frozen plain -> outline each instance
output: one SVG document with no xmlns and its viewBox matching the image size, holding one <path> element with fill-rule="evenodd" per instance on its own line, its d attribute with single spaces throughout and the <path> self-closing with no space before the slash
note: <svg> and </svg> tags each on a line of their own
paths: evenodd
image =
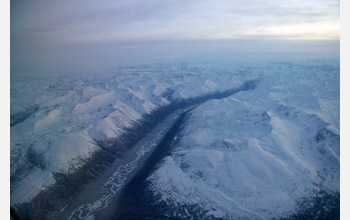
<svg viewBox="0 0 350 220">
<path fill-rule="evenodd" d="M 67 76 L 31 76 L 11 80 L 11 205 L 28 202 L 42 189 L 55 183 L 54 173 L 70 173 L 94 152 L 100 149 L 99 143 L 122 135 L 125 128 L 132 127 L 135 122 L 156 109 L 177 101 L 240 87 L 245 81 L 258 79 L 257 89 L 242 91 L 222 99 L 210 99 L 190 112 L 175 140 L 168 155 L 157 162 L 145 181 L 154 205 L 166 203 L 169 207 L 175 207 L 167 217 L 184 218 L 199 218 L 185 208 L 197 205 L 206 218 L 265 219 L 288 217 L 299 210 L 301 201 L 309 200 L 324 191 L 330 194 L 339 194 L 339 62 L 319 62 L 311 64 L 274 63 L 262 65 L 246 65 L 214 63 L 190 64 L 182 63 L 124 67 L 90 75 L 86 74 Z"/>
</svg>

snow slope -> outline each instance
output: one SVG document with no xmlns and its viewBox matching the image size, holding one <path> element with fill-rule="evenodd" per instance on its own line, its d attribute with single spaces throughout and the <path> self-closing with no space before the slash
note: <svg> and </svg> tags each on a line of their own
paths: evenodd
<svg viewBox="0 0 350 220">
<path fill-rule="evenodd" d="M 156 203 L 166 202 L 171 209 L 168 215 L 189 218 L 195 217 L 188 212 L 188 207 L 198 206 L 209 217 L 229 219 L 266 219 L 286 217 L 303 208 L 305 199 L 312 199 L 321 191 L 332 193 L 339 192 L 339 72 L 338 66 L 314 65 L 273 64 L 265 66 L 249 66 L 250 75 L 258 76 L 261 80 L 256 89 L 235 94 L 225 99 L 208 101 L 194 110 L 171 153 L 148 178 L 150 189 L 158 200 Z"/>
<path fill-rule="evenodd" d="M 299 209 L 304 198 L 312 198 L 321 190 L 331 193 L 339 191 L 339 63 L 324 65 L 321 61 L 312 65 L 304 64 L 276 63 L 253 65 L 213 63 L 190 64 L 180 63 L 116 68 L 100 73 L 51 76 L 11 76 L 11 205 L 30 200 L 37 192 L 54 183 L 53 172 L 70 173 L 99 148 L 99 141 L 119 137 L 124 130 L 155 109 L 176 101 L 236 88 L 248 80 L 260 79 L 256 90 L 242 91 L 224 99 L 210 100 L 194 109 L 171 153 L 148 178 L 151 192 L 160 200 L 175 208 L 172 213 L 192 217 L 185 207 L 198 206 L 209 217 L 264 219 L 287 216 Z"/>
<path fill-rule="evenodd" d="M 11 75 L 11 199 L 11 204 L 28 201 L 43 188 L 55 182 L 51 173 L 58 172 L 64 173 L 70 172 L 81 165 L 83 160 L 87 158 L 100 147 L 96 142 L 117 137 L 127 128 L 131 126 L 144 115 L 161 106 L 168 104 L 172 101 L 196 96 L 237 87 L 248 79 L 254 78 L 254 75 L 246 75 L 239 72 L 243 67 L 228 65 L 190 64 L 164 64 L 158 65 L 116 68 L 96 73 L 57 75 Z"/>
</svg>

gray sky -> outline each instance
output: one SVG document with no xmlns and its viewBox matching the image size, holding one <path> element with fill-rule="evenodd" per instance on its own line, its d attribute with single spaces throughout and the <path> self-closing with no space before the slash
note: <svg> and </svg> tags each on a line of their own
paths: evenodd
<svg viewBox="0 0 350 220">
<path fill-rule="evenodd" d="M 11 0 L 11 73 L 20 72 L 48 72 L 96 69 L 116 65 L 122 65 L 178 61 L 191 61 L 230 60 L 228 61 L 278 59 L 288 60 L 314 58 L 339 58 L 339 0 L 151 0 Z"/>
<path fill-rule="evenodd" d="M 11 33 L 16 37 L 25 36 L 29 39 L 38 41 L 61 42 L 86 42 L 129 40 L 192 39 L 228 39 L 245 38 L 312 39 L 339 39 L 339 0 L 333 0 L 126 0 L 122 1 L 118 0 L 75 0 L 71 1 L 65 0 L 60 1 L 54 0 L 17 0 L 11 2 Z"/>
</svg>

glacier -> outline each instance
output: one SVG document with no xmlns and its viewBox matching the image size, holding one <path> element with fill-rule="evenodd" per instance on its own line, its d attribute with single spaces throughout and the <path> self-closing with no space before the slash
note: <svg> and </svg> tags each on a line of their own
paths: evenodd
<svg viewBox="0 0 350 220">
<path fill-rule="evenodd" d="M 262 79 L 257 88 L 248 92 L 241 92 L 224 99 L 208 101 L 194 110 L 186 123 L 182 132 L 170 155 L 164 158 L 157 169 L 148 177 L 149 187 L 158 200 L 165 202 L 170 207 L 178 207 L 172 217 L 180 216 L 188 218 L 204 218 L 187 212 L 186 207 L 199 206 L 204 212 L 206 218 L 241 219 L 277 219 L 292 215 L 296 212 L 302 212 L 306 205 L 316 201 L 304 201 L 305 198 L 313 198 L 325 191 L 335 196 L 339 195 L 339 92 L 339 75 L 336 70 L 328 71 L 321 67 L 307 67 L 291 65 L 291 67 L 279 66 L 272 67 L 262 75 Z M 320 209 L 312 219 L 324 219 Z"/>
<path fill-rule="evenodd" d="M 123 139 L 127 131 L 148 116 L 173 104 L 185 102 L 187 106 L 195 106 L 188 113 L 168 152 L 147 171 L 142 180 L 145 184 L 140 190 L 146 195 L 151 207 L 165 204 L 164 218 L 183 218 L 266 219 L 287 217 L 303 210 L 303 199 L 312 199 L 324 192 L 331 196 L 339 194 L 339 121 L 339 62 L 317 62 L 313 64 L 296 63 L 242 64 L 218 63 L 180 63 L 118 67 L 95 73 L 83 73 L 79 74 L 11 76 L 11 206 L 21 209 L 21 204 L 29 203 L 42 192 L 48 189 L 66 175 L 74 173 L 86 164 L 95 153 L 100 151 L 111 152 L 113 141 Z M 258 80 L 256 88 L 246 91 L 238 91 L 231 95 L 218 98 L 215 94 L 224 94 L 252 80 Z M 191 212 L 188 207 L 197 207 L 201 211 Z M 63 204 L 58 209 L 68 209 L 69 204 Z M 117 153 L 121 158 L 128 149 Z M 141 219 L 149 214 L 140 212 Z M 106 168 L 100 168 L 98 172 L 103 173 Z M 201 213 L 200 217 L 194 213 Z M 201 101 L 194 102 L 202 97 Z"/>
</svg>

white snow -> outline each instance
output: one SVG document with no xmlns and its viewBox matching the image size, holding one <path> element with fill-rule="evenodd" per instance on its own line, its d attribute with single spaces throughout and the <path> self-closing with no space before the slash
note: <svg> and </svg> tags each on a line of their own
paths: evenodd
<svg viewBox="0 0 350 220">
<path fill-rule="evenodd" d="M 188 98 L 239 87 L 246 80 L 260 79 L 257 89 L 237 93 L 226 99 L 208 101 L 194 110 L 181 136 L 177 136 L 179 142 L 171 156 L 166 157 L 159 168 L 149 178 L 151 190 L 165 201 L 173 205 L 198 204 L 210 214 L 216 217 L 262 219 L 281 216 L 291 212 L 296 208 L 298 200 L 317 191 L 321 182 L 326 189 L 332 191 L 339 191 L 339 102 L 339 69 L 330 70 L 317 66 L 273 64 L 259 65 L 242 65 L 216 63 L 212 64 L 166 64 L 146 66 L 116 68 L 107 73 L 92 75 L 76 75 L 37 77 L 28 77 L 21 79 L 11 80 L 11 115 L 15 120 L 11 130 L 11 175 L 19 178 L 11 183 L 11 204 L 28 201 L 45 186 L 53 183 L 52 172 L 69 172 L 69 168 L 79 165 L 79 160 L 87 158 L 98 148 L 93 140 L 103 140 L 116 137 L 125 129 L 151 111 L 178 99 Z M 28 152 L 33 152 L 43 161 L 34 163 L 28 157 Z M 29 163 L 33 167 L 28 170 L 24 169 Z"/>
<path fill-rule="evenodd" d="M 148 179 L 152 192 L 171 206 L 184 207 L 188 205 L 198 205 L 212 216 L 230 219 L 270 219 L 288 215 L 298 208 L 298 202 L 304 198 L 310 198 L 321 189 L 333 192 L 339 192 L 339 135 L 339 80 L 339 69 L 332 72 L 324 71 L 321 67 L 272 65 L 259 69 L 261 81 L 255 90 L 239 92 L 226 99 L 208 101 L 193 111 L 172 154 L 164 159 L 160 166 Z M 323 86 L 327 81 L 328 87 Z"/>
<path fill-rule="evenodd" d="M 96 74 L 76 74 L 39 76 L 34 74 L 21 77 L 11 76 L 11 125 L 13 121 L 11 129 L 11 176 L 16 176 L 18 180 L 11 182 L 11 195 L 20 194 L 21 198 L 12 196 L 12 202 L 17 203 L 31 198 L 41 187 L 52 183 L 51 172 L 68 172 L 69 168 L 79 166 L 79 161 L 90 156 L 92 152 L 98 149 L 94 140 L 102 140 L 118 137 L 124 129 L 131 126 L 136 121 L 158 107 L 168 104 L 173 100 L 201 95 L 221 89 L 222 90 L 240 85 L 247 77 L 238 75 L 230 75 L 213 72 L 210 65 L 204 65 L 162 64 L 162 65 L 116 68 L 109 71 Z M 36 175 L 43 174 L 43 181 L 38 182 L 33 189 L 24 181 L 28 175 L 32 176 L 35 170 Z M 229 66 L 218 67 L 217 72 L 223 72 L 233 68 Z M 38 159 L 31 159 L 32 155 L 27 152 L 33 152 Z"/>
</svg>

